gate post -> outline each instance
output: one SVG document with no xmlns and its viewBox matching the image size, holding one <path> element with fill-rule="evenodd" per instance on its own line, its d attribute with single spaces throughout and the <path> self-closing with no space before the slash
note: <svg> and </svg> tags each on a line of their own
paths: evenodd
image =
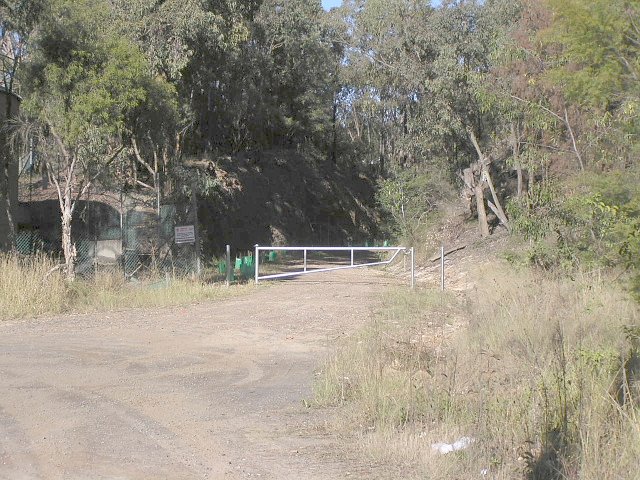
<svg viewBox="0 0 640 480">
<path fill-rule="evenodd" d="M 226 285 L 230 287 L 232 276 L 232 272 L 230 248 L 230 245 L 226 245 L 226 256 L 225 260 L 226 266 Z"/>
<path fill-rule="evenodd" d="M 257 243 L 255 246 L 254 267 L 255 265 L 255 282 L 256 286 L 258 284 L 259 268 L 259 246 Z"/>
</svg>

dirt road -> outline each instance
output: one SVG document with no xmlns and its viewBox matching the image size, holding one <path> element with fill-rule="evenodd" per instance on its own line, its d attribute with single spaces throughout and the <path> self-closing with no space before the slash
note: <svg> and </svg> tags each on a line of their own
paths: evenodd
<svg viewBox="0 0 640 480">
<path fill-rule="evenodd" d="M 361 462 L 347 461 L 339 454 L 340 444 L 317 428 L 322 412 L 303 407 L 303 400 L 310 398 L 314 371 L 335 339 L 351 332 L 368 319 L 382 292 L 393 282 L 376 271 L 348 271 L 256 288 L 249 295 L 208 304 L 153 311 L 143 310 L 0 323 L 0 479 L 159 479 L 226 478 L 311 479 L 378 478 L 374 470 Z"/>
</svg>

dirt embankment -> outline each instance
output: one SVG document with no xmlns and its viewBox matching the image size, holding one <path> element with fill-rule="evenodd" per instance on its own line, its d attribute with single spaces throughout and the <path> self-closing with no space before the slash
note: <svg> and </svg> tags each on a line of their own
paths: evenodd
<svg viewBox="0 0 640 480">
<path fill-rule="evenodd" d="M 194 161 L 193 165 L 207 172 L 210 177 L 221 185 L 220 194 L 210 199 L 202 198 L 199 204 L 199 220 L 206 232 L 203 236 L 205 251 L 221 252 L 228 243 L 234 248 L 251 249 L 256 242 L 264 245 L 290 244 L 341 245 L 351 242 L 363 242 L 376 238 L 379 219 L 375 204 L 375 180 L 355 167 L 338 165 L 306 153 L 293 150 L 274 150 L 247 153 L 233 157 L 219 158 L 214 161 Z"/>
</svg>

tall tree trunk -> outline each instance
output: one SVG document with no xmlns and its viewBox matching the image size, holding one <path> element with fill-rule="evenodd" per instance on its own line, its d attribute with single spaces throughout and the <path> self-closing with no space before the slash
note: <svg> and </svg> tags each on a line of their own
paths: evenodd
<svg viewBox="0 0 640 480">
<path fill-rule="evenodd" d="M 523 193 L 523 171 L 519 163 L 516 167 L 517 179 L 517 197 L 521 197 Z"/>
<path fill-rule="evenodd" d="M 71 229 L 72 215 L 71 200 L 70 195 L 66 194 L 64 201 L 64 207 L 62 211 L 61 221 L 62 223 L 62 244 L 65 261 L 65 266 L 66 276 L 68 281 L 75 281 L 75 263 L 77 252 L 74 244 L 72 240 Z"/>
<path fill-rule="evenodd" d="M 65 268 L 67 280 L 71 281 L 75 280 L 75 271 L 76 249 L 72 239 L 72 218 L 75 205 L 72 191 L 72 187 L 75 177 L 75 169 L 77 157 L 70 155 L 56 131 L 50 126 L 51 132 L 54 138 L 60 147 L 60 151 L 65 163 L 64 185 L 62 185 L 57 176 L 51 176 L 57 191 L 61 216 L 61 221 L 62 231 L 61 240 L 65 262 Z M 46 169 L 50 169 L 49 162 Z M 90 186 L 89 182 L 86 188 Z"/>
<path fill-rule="evenodd" d="M 61 238 L 65 263 L 67 280 L 71 281 L 75 280 L 75 264 L 77 252 L 72 239 L 72 217 L 78 201 L 87 193 L 98 176 L 116 160 L 125 147 L 122 143 L 112 154 L 99 163 L 100 167 L 91 177 L 84 176 L 78 179 L 76 169 L 81 160 L 76 152 L 68 149 L 52 124 L 46 123 L 51 135 L 59 147 L 59 158 L 64 166 L 64 172 L 61 179 L 59 175 L 52 175 L 52 180 L 56 188 L 61 215 L 62 234 Z M 73 187 L 78 184 L 75 197 L 73 193 Z M 51 171 L 51 163 L 47 162 L 47 169 Z"/>
<path fill-rule="evenodd" d="M 383 134 L 381 133 L 380 137 L 379 150 L 379 167 L 380 175 L 384 177 L 385 175 L 385 139 Z"/>
<path fill-rule="evenodd" d="M 332 113 L 332 137 L 331 158 L 332 162 L 335 166 L 337 163 L 337 118 L 338 102 L 337 95 L 334 95 L 334 99 Z"/>
<path fill-rule="evenodd" d="M 15 248 L 16 233 L 15 224 L 13 216 L 13 208 L 10 191 L 10 181 L 11 183 L 10 166 L 9 153 L 4 145 L 2 145 L 3 149 L 2 156 L 4 157 L 3 161 L 2 178 L 0 182 L 0 194 L 4 200 L 5 208 L 5 214 L 7 221 L 7 225 L 8 229 L 7 234 L 7 247 L 11 249 Z"/>
<path fill-rule="evenodd" d="M 569 118 L 567 109 L 565 106 L 564 111 L 564 120 L 569 133 L 572 143 L 573 149 L 577 159 L 580 170 L 584 172 L 585 168 L 582 156 L 578 148 L 576 138 L 572 127 Z"/>
<path fill-rule="evenodd" d="M 0 194 L 4 201 L 8 228 L 7 243 L 9 249 L 15 249 L 16 231 L 13 215 L 13 206 L 11 196 L 11 165 L 12 157 L 7 138 L 7 133 L 4 128 L 0 135 L 0 144 L 2 163 L 2 177 L 0 180 Z M 7 91 L 6 96 L 6 110 L 3 122 L 7 122 L 11 117 L 13 108 L 13 95 Z"/>
</svg>

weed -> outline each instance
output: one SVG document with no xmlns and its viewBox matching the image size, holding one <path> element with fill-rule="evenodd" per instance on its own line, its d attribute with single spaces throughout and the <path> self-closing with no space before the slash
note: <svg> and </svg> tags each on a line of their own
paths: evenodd
<svg viewBox="0 0 640 480">
<path fill-rule="evenodd" d="M 57 268 L 57 263 L 48 257 L 41 254 L 25 257 L 18 255 L 9 254 L 0 256 L 0 318 L 10 318 L 39 315 L 50 312 L 54 313 L 62 311 L 66 308 L 69 296 L 69 289 L 61 273 Z"/>
<path fill-rule="evenodd" d="M 100 311 L 138 307 L 159 307 L 185 304 L 215 299 L 233 294 L 240 288 L 251 288 L 246 286 L 229 289 L 217 284 L 206 284 L 197 280 L 183 279 L 150 278 L 143 282 L 135 283 L 125 282 L 122 272 L 116 271 L 101 272 L 91 279 L 68 283 L 58 268 L 58 263 L 44 255 L 38 255 L 25 257 L 13 254 L 0 255 L 0 319 L 6 319 L 30 317 L 74 311 Z"/>
<path fill-rule="evenodd" d="M 344 413 L 343 427 L 359 431 L 361 448 L 374 458 L 391 461 L 388 453 L 410 448 L 399 457 L 418 478 L 476 478 L 484 468 L 491 472 L 491 477 L 503 479 L 524 478 L 530 480 L 628 478 L 629 472 L 640 471 L 640 426 L 638 414 L 638 306 L 626 297 L 600 272 L 577 274 L 571 279 L 501 264 L 475 274 L 479 287 L 462 299 L 432 291 L 391 295 L 379 317 L 345 345 L 340 346 L 327 363 L 317 385 L 316 403 L 338 405 Z M 451 440 L 469 434 L 478 440 L 462 453 L 434 457 L 429 448 L 430 442 Z"/>
</svg>

